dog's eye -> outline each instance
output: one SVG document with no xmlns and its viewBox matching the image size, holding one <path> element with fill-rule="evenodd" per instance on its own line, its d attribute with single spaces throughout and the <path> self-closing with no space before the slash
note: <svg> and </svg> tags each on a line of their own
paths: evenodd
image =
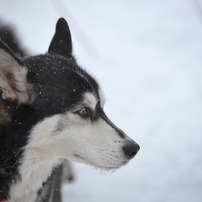
<svg viewBox="0 0 202 202">
<path fill-rule="evenodd" d="M 89 118 L 91 115 L 91 110 L 89 108 L 83 107 L 85 108 L 80 109 L 77 113 L 83 118 Z"/>
</svg>

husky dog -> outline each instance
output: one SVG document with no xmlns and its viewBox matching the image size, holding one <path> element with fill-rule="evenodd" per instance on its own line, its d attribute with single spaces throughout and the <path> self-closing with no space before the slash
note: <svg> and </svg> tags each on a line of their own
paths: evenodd
<svg viewBox="0 0 202 202">
<path fill-rule="evenodd" d="M 140 146 L 109 120 L 103 110 L 105 99 L 101 89 L 96 80 L 81 68 L 77 64 L 75 59 L 72 54 L 72 43 L 70 31 L 67 22 L 62 17 L 57 22 L 55 34 L 49 46 L 48 53 L 41 55 L 19 58 L 4 42 L 0 42 L 0 201 L 17 202 L 57 202 L 61 201 L 60 192 L 63 164 L 66 159 L 84 163 L 101 169 L 110 170 L 114 170 L 124 165 L 137 154 Z"/>
</svg>

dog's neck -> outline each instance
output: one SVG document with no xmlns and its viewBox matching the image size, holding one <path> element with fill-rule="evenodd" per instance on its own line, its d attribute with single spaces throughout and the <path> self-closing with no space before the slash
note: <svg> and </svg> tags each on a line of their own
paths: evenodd
<svg viewBox="0 0 202 202">
<path fill-rule="evenodd" d="M 60 164 L 60 160 L 55 158 L 54 157 L 46 153 L 48 152 L 42 150 L 38 148 L 30 148 L 32 147 L 25 149 L 25 151 L 22 163 L 20 167 L 19 172 L 21 177 L 22 178 L 10 187 L 10 195 L 11 201 L 25 201 L 25 198 L 27 202 L 35 197 L 37 192 L 41 188 L 43 184 L 51 174 L 54 167 Z M 30 196 L 31 195 L 30 199 L 26 199 Z"/>
<path fill-rule="evenodd" d="M 10 197 L 16 201 L 24 201 L 28 202 L 32 199 L 28 200 L 26 197 L 33 195 L 32 198 L 36 197 L 36 195 L 39 190 L 46 181 L 51 174 L 54 167 L 55 167 L 62 162 L 58 157 L 57 153 L 54 148 L 54 145 L 51 145 L 49 136 L 55 127 L 57 123 L 58 118 L 56 114 L 53 118 L 44 120 L 31 129 L 29 137 L 27 144 L 24 148 L 21 161 L 21 165 L 19 167 L 19 175 L 21 176 L 21 180 L 14 184 L 10 188 Z M 44 127 L 46 129 L 44 132 Z"/>
</svg>

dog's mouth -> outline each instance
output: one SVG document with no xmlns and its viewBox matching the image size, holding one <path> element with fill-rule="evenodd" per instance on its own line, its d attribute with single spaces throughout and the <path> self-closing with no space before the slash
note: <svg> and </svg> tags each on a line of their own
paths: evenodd
<svg viewBox="0 0 202 202">
<path fill-rule="evenodd" d="M 128 163 L 128 162 L 127 160 L 122 162 L 120 165 L 115 166 L 109 165 L 111 166 L 104 166 L 98 165 L 89 160 L 88 160 L 80 155 L 78 154 L 74 154 L 74 157 L 76 157 L 78 161 L 84 163 L 88 165 L 90 165 L 94 167 L 98 168 L 102 170 L 113 170 L 111 171 L 115 170 L 114 171 L 118 169 L 122 166 Z"/>
</svg>

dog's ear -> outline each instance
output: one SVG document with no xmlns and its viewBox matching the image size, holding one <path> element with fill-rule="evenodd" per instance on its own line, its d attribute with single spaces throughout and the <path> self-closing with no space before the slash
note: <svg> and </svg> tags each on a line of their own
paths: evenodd
<svg viewBox="0 0 202 202">
<path fill-rule="evenodd" d="M 1 41 L 0 42 L 0 88 L 1 98 L 5 100 L 7 99 L 11 100 L 15 100 L 19 103 L 27 103 L 31 100 L 30 99 L 29 93 L 31 88 L 31 84 L 28 84 L 27 77 L 27 72 L 28 72 L 27 68 L 23 67 L 23 65 L 20 59 L 16 57 L 12 51 Z"/>
<path fill-rule="evenodd" d="M 56 25 L 56 29 L 55 34 L 52 40 L 48 50 L 49 53 L 54 53 L 65 56 L 71 56 L 72 52 L 72 42 L 71 35 L 68 24 L 64 18 L 60 18 L 57 23 Z"/>
</svg>

